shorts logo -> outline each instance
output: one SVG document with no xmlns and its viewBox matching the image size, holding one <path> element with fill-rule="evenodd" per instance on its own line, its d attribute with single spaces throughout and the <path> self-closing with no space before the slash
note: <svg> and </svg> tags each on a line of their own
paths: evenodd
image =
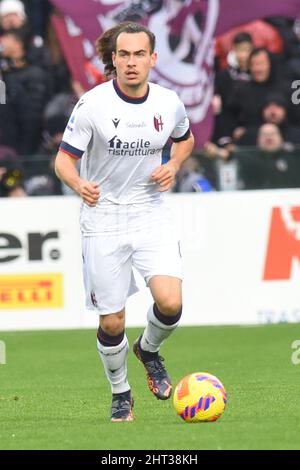
<svg viewBox="0 0 300 470">
<path fill-rule="evenodd" d="M 163 130 L 164 123 L 163 123 L 161 115 L 157 114 L 154 117 L 154 126 L 157 132 L 159 132 Z"/>
<path fill-rule="evenodd" d="M 98 308 L 98 305 L 95 293 L 94 291 L 91 291 L 91 300 L 95 308 Z"/>
</svg>

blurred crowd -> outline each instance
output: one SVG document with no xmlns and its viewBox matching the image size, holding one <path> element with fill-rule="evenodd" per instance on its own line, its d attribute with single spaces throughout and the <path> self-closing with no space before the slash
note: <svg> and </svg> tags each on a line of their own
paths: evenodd
<svg viewBox="0 0 300 470">
<path fill-rule="evenodd" d="M 300 38 L 300 19 L 276 17 L 252 22 L 235 29 L 216 39 L 215 90 L 212 104 L 215 117 L 215 126 L 211 141 L 207 142 L 202 152 L 191 157 L 181 168 L 174 188 L 174 192 L 207 192 L 217 190 L 288 188 L 300 187 L 300 105 Z M 6 105 L 0 105 L 0 197 L 68 194 L 67 190 L 57 179 L 53 170 L 53 162 L 72 108 L 85 90 L 72 78 L 51 22 L 53 7 L 48 0 L 0 0 L 0 77 L 6 88 Z"/>
<path fill-rule="evenodd" d="M 206 144 L 205 153 L 211 160 L 215 160 L 215 167 L 219 169 L 216 185 L 217 189 L 263 189 L 300 187 L 300 109 L 298 105 L 297 90 L 300 86 L 300 19 L 276 18 L 264 21 L 258 20 L 230 31 L 216 40 L 216 73 L 213 106 L 215 117 L 215 127 L 212 141 Z"/>
<path fill-rule="evenodd" d="M 62 195 L 65 190 L 55 176 L 53 169 L 53 162 L 70 114 L 75 103 L 84 91 L 79 83 L 73 81 L 50 20 L 50 16 L 53 8 L 48 0 L 1 0 L 0 5 L 0 78 L 6 85 L 6 105 L 0 105 L 0 196 L 43 195 Z"/>
</svg>

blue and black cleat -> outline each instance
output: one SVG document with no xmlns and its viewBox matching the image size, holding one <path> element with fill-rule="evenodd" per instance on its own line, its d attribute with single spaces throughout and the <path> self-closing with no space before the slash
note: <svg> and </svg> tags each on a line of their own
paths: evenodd
<svg viewBox="0 0 300 470">
<path fill-rule="evenodd" d="M 172 385 L 171 380 L 167 372 L 163 363 L 164 359 L 156 352 L 154 353 L 142 350 L 140 343 L 141 337 L 134 342 L 133 349 L 134 353 L 138 359 L 142 362 L 144 366 L 146 371 L 147 379 L 148 386 L 151 392 L 155 395 L 157 399 L 166 400 L 170 398 L 172 394 Z"/>
</svg>

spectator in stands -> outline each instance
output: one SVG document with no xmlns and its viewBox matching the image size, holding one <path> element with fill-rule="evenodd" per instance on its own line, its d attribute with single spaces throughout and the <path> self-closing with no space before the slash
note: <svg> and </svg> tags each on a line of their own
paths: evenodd
<svg viewBox="0 0 300 470">
<path fill-rule="evenodd" d="M 300 79 L 300 63 L 299 59 L 300 55 L 300 18 L 275 17 L 271 17 L 266 20 L 277 28 L 284 42 L 284 58 L 285 62 L 284 65 L 286 76 L 292 80 Z"/>
<path fill-rule="evenodd" d="M 211 162 L 211 166 L 203 163 L 204 168 L 208 167 L 210 171 L 207 173 L 215 188 L 220 191 L 230 191 L 238 189 L 237 170 L 237 165 L 234 154 L 236 147 L 230 138 L 223 138 L 218 141 L 218 145 L 210 141 L 206 142 L 204 146 L 204 159 Z"/>
<path fill-rule="evenodd" d="M 224 161 L 228 161 L 232 156 L 233 152 L 236 150 L 236 146 L 232 142 L 230 138 L 226 139 L 224 137 L 224 139 L 220 141 L 219 146 L 214 143 L 210 141 L 206 142 L 204 146 L 204 152 L 206 156 L 213 160 L 216 159 L 220 159 Z"/>
<path fill-rule="evenodd" d="M 275 124 L 263 124 L 259 129 L 257 141 L 257 145 L 258 149 L 270 154 L 276 152 L 282 151 L 284 143 L 280 130 Z"/>
<path fill-rule="evenodd" d="M 48 26 L 49 16 L 53 8 L 53 4 L 52 6 L 49 0 L 23 0 L 25 7 L 26 11 L 28 11 L 29 20 L 35 38 L 43 42 L 47 33 Z"/>
<path fill-rule="evenodd" d="M 47 104 L 44 115 L 46 121 L 50 118 L 57 116 L 59 118 L 64 115 L 67 120 L 70 116 L 75 105 L 82 95 L 86 92 L 78 81 L 73 80 L 69 80 L 69 90 L 62 93 L 56 93 L 53 97 Z"/>
<path fill-rule="evenodd" d="M 233 39 L 233 47 L 229 55 L 229 66 L 224 70 L 216 71 L 215 90 L 215 94 L 213 100 L 213 106 L 215 117 L 215 128 L 213 141 L 217 141 L 220 137 L 231 136 L 235 124 L 235 120 L 231 113 L 230 107 L 229 106 L 231 98 L 237 88 L 244 82 L 249 82 L 251 78 L 249 70 L 249 57 L 253 49 L 253 43 L 251 35 L 244 32 L 239 32 Z"/>
<path fill-rule="evenodd" d="M 186 160 L 177 174 L 176 179 L 176 183 L 173 189 L 174 192 L 209 192 L 213 190 L 212 186 L 210 182 L 206 177 L 202 169 L 201 169 L 199 161 L 194 157 L 191 157 L 187 160 Z"/>
<path fill-rule="evenodd" d="M 228 66 L 228 55 L 232 47 L 232 43 L 233 39 L 238 33 L 243 32 L 250 34 L 253 39 L 254 47 L 257 48 L 266 48 L 273 54 L 281 54 L 283 50 L 283 41 L 279 32 L 276 28 L 264 21 L 260 20 L 257 20 L 231 29 L 231 30 L 220 36 L 216 40 L 216 56 L 218 65 L 221 70 Z"/>
<path fill-rule="evenodd" d="M 38 152 L 38 158 L 28 161 L 26 165 L 25 181 L 24 183 L 27 194 L 31 196 L 38 196 L 61 195 L 63 194 L 64 187 L 55 174 L 54 169 L 54 159 L 58 151 L 59 146 L 62 140 L 63 134 L 69 119 L 69 115 L 68 117 L 63 114 L 54 114 L 45 118 L 44 125 L 43 142 Z"/>
<path fill-rule="evenodd" d="M 18 158 L 16 152 L 11 148 L 3 146 L 0 146 L 0 197 L 22 197 L 26 196 L 23 186 L 23 172 L 21 163 Z"/>
<path fill-rule="evenodd" d="M 47 87 L 52 87 L 50 74 L 51 70 L 50 56 L 46 48 L 44 47 L 42 38 L 38 36 L 34 36 L 26 14 L 23 2 L 19 0 L 2 0 L 0 3 L 0 34 L 3 34 L 8 31 L 15 30 L 20 31 L 27 44 L 27 52 L 26 50 L 27 60 L 32 64 L 44 68 L 48 74 L 47 78 L 48 82 Z"/>
<path fill-rule="evenodd" d="M 44 126 L 43 139 L 41 145 L 38 150 L 37 158 L 28 161 L 26 167 L 25 188 L 28 195 L 33 196 L 70 194 L 74 195 L 75 193 L 58 179 L 53 170 L 53 160 L 56 155 L 71 113 L 76 103 L 80 97 L 85 91 L 78 82 L 70 80 L 70 88 L 73 92 L 58 93 L 48 102 L 43 114 L 43 122 Z M 80 162 L 78 162 L 78 169 L 80 166 Z"/>
<path fill-rule="evenodd" d="M 1 37 L 0 42 L 2 49 L 2 57 L 0 63 L 3 79 L 6 83 L 7 101 L 12 111 L 11 116 L 12 121 L 11 125 L 16 129 L 17 137 L 14 147 L 20 155 L 32 154 L 36 151 L 39 145 L 41 130 L 41 123 L 44 106 L 48 97 L 47 78 L 45 71 L 40 67 L 30 64 L 26 57 L 26 41 L 21 30 L 12 30 L 4 33 Z"/>
<path fill-rule="evenodd" d="M 232 48 L 229 53 L 227 57 L 228 65 L 227 69 L 232 79 L 236 79 L 236 75 L 238 75 L 240 79 L 248 81 L 250 80 L 249 67 L 249 58 L 254 46 L 252 37 L 249 33 L 245 32 L 239 32 L 233 39 L 233 43 Z"/>
<path fill-rule="evenodd" d="M 279 71 L 274 62 L 270 54 L 266 49 L 256 48 L 250 53 L 249 64 L 251 76 L 251 81 L 240 87 L 232 97 L 230 105 L 231 111 L 236 117 L 236 128 L 233 134 L 234 139 L 239 139 L 244 132 L 246 127 L 256 126 L 262 124 L 262 110 L 266 96 L 272 93 L 282 93 L 285 97 L 290 91 L 287 85 L 280 78 Z"/>
<path fill-rule="evenodd" d="M 18 138 L 16 124 L 15 126 L 14 111 L 11 103 L 7 102 L 7 97 L 5 97 L 6 105 L 0 104 L 0 144 L 5 146 L 12 147 L 16 144 Z M 0 80 L 3 80 L 3 78 L 0 70 Z"/>
<path fill-rule="evenodd" d="M 274 93 L 267 96 L 262 112 L 262 118 L 264 123 L 274 124 L 278 126 L 280 129 L 284 142 L 299 145 L 300 143 L 300 134 L 299 129 L 290 123 L 288 113 L 289 106 L 287 101 L 283 95 L 279 93 Z M 246 128 L 244 135 L 237 141 L 237 145 L 242 146 L 255 146 L 257 141 L 257 137 L 259 126 Z"/>
<path fill-rule="evenodd" d="M 0 3 L 0 26 L 3 31 L 14 29 L 18 29 L 25 25 L 26 21 L 26 15 L 24 5 L 22 1 L 16 0 L 2 0 Z"/>
<path fill-rule="evenodd" d="M 235 156 L 238 162 L 239 176 L 242 189 L 257 189 L 292 188 L 300 187 L 300 158 L 296 156 L 294 152 L 285 148 L 284 142 L 279 128 L 274 124 L 264 124 L 259 128 L 257 143 L 258 151 L 242 152 L 238 152 Z"/>
</svg>

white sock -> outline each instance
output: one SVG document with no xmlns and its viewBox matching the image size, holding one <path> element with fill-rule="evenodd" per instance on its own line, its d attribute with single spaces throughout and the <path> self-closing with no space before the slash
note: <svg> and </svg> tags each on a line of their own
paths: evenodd
<svg viewBox="0 0 300 470">
<path fill-rule="evenodd" d="M 163 323 L 154 315 L 153 305 L 148 309 L 147 317 L 148 323 L 145 329 L 141 339 L 141 346 L 142 350 L 152 352 L 158 352 L 164 340 L 169 337 L 179 324 L 179 320 L 175 323 L 171 325 L 167 325 Z"/>
<path fill-rule="evenodd" d="M 127 380 L 127 356 L 129 347 L 128 340 L 125 334 L 122 341 L 119 345 L 110 347 L 104 346 L 99 342 L 97 337 L 97 348 L 104 367 L 107 378 L 111 385 L 111 389 L 113 394 L 123 393 L 130 390 L 130 386 Z"/>
</svg>

